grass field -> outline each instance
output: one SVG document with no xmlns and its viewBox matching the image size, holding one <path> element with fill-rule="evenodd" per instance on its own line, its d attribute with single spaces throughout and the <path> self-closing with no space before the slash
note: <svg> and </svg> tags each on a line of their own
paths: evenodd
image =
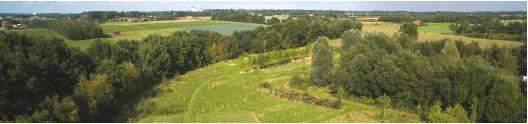
<svg viewBox="0 0 528 124">
<path fill-rule="evenodd" d="M 109 34 L 113 37 L 109 38 L 99 38 L 111 41 L 116 41 L 121 39 L 125 39 L 140 40 L 146 37 L 151 34 L 169 35 L 175 31 L 182 30 L 204 30 L 209 31 L 218 32 L 224 35 L 229 35 L 235 31 L 250 30 L 255 28 L 259 26 L 267 26 L 260 24 L 245 23 L 222 21 L 198 20 L 178 20 L 176 21 L 153 21 L 137 23 L 109 23 L 100 25 L 103 29 L 105 33 Z M 88 39 L 86 40 L 67 40 L 64 42 L 70 46 L 79 48 L 85 50 L 88 46 L 88 45 L 96 39 Z M 44 29 L 27 29 L 20 32 L 25 32 L 31 34 L 39 36 L 53 36 L 62 37 L 59 35 L 51 31 Z M 113 32 L 122 32 L 118 35 L 114 35 Z"/>
<path fill-rule="evenodd" d="M 445 38 L 455 40 L 462 40 L 467 43 L 471 43 L 473 41 L 477 41 L 480 45 L 480 46 L 484 48 L 489 47 L 495 43 L 500 46 L 519 46 L 523 44 L 523 43 L 515 41 L 499 40 L 494 40 L 477 38 L 473 38 L 464 36 L 452 35 L 438 33 L 424 32 L 421 30 L 426 30 L 435 29 L 433 28 L 426 29 L 422 28 L 420 31 L 418 38 L 418 42 L 437 41 Z M 382 22 L 369 22 L 367 23 L 363 23 L 363 31 L 368 32 L 381 32 L 391 36 L 395 33 L 397 33 L 399 29 L 399 24 Z M 433 24 L 435 28 L 441 27 L 441 25 L 446 25 L 444 24 Z"/>
<path fill-rule="evenodd" d="M 106 34 L 111 34 L 113 39 L 140 39 L 145 37 L 150 34 L 157 33 L 162 35 L 166 35 L 171 33 L 177 30 L 202 30 L 213 31 L 228 35 L 235 31 L 250 30 L 256 27 L 261 26 L 266 26 L 259 24 L 243 23 L 235 22 L 219 21 L 201 20 L 187 20 L 189 21 L 181 20 L 177 20 L 175 21 L 154 21 L 138 23 L 116 23 L 102 24 L 101 26 Z M 113 32 L 121 32 L 121 35 L 114 35 Z"/>
<path fill-rule="evenodd" d="M 224 35 L 230 35 L 232 32 L 237 31 L 247 30 L 251 30 L 259 26 L 265 26 L 261 24 L 242 23 L 228 23 L 230 24 L 212 25 L 205 25 L 189 26 L 185 26 L 178 29 L 183 30 L 201 30 L 212 31 L 220 33 Z"/>
<path fill-rule="evenodd" d="M 295 90 L 290 88 L 287 84 L 293 74 L 307 75 L 310 71 L 310 58 L 298 59 L 288 64 L 276 66 L 258 70 L 250 70 L 242 64 L 247 60 L 245 57 L 215 64 L 189 72 L 157 86 L 155 96 L 144 99 L 136 106 L 136 121 L 141 122 L 382 122 L 419 122 L 418 116 L 413 114 L 391 110 L 391 114 L 383 120 L 378 116 L 379 108 L 349 101 L 345 101 L 343 109 L 333 109 L 325 107 L 312 105 L 299 101 L 290 101 L 275 96 L 258 87 L 261 82 L 268 82 L 274 87 L 283 88 L 287 90 Z M 332 97 L 325 89 L 313 90 L 310 93 L 320 97 Z"/>
<path fill-rule="evenodd" d="M 104 33 L 109 33 L 121 31 L 124 32 L 128 31 L 147 30 L 164 29 L 173 28 L 177 28 L 187 26 L 209 25 L 212 25 L 225 24 L 229 22 L 215 21 L 208 21 L 196 20 L 184 21 L 176 20 L 174 21 L 150 21 L 146 22 L 126 23 L 111 23 L 103 24 L 99 25 L 103 28 Z"/>
<path fill-rule="evenodd" d="M 449 30 L 449 25 L 452 23 L 426 23 L 426 25 L 424 26 L 418 26 L 418 30 L 425 33 L 436 33 L 447 34 L 452 33 L 450 29 Z"/>
</svg>

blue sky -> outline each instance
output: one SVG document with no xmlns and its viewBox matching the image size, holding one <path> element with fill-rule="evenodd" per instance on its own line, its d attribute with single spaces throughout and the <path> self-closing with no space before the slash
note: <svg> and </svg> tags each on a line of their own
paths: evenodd
<svg viewBox="0 0 528 124">
<path fill-rule="evenodd" d="M 159 11 L 182 10 L 188 10 L 193 6 L 202 9 L 305 9 L 328 10 L 349 10 L 362 11 L 381 10 L 394 11 L 398 10 L 407 11 L 489 11 L 526 11 L 526 1 L 323 1 L 237 1 L 93 1 L 89 2 L 85 1 L 0 1 L 0 13 L 77 13 L 85 11 L 110 11 Z"/>
</svg>

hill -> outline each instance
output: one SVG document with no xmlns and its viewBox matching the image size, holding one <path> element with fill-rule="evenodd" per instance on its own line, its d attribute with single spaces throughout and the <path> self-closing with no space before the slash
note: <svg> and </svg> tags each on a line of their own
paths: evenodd
<svg viewBox="0 0 528 124">
<path fill-rule="evenodd" d="M 310 66 L 311 60 L 309 56 L 300 57 L 299 59 L 295 59 L 286 64 L 273 66 L 267 68 L 254 70 L 245 65 L 249 61 L 250 56 L 256 56 L 256 54 L 251 55 L 228 61 L 215 64 L 189 72 L 183 75 L 178 76 L 161 84 L 155 88 L 154 95 L 141 101 L 137 106 L 135 110 L 135 119 L 128 119 L 140 122 L 419 122 L 419 118 L 417 115 L 399 111 L 391 110 L 389 115 L 383 119 L 378 116 L 380 108 L 348 100 L 344 100 L 342 109 L 336 109 L 310 104 L 300 101 L 283 99 L 261 88 L 261 84 L 265 82 L 269 83 L 274 89 L 280 89 L 286 91 L 295 91 L 307 93 L 318 98 L 336 99 L 328 91 L 328 89 L 312 88 L 305 90 L 301 90 L 289 87 L 288 83 L 292 75 L 298 74 L 303 75 L 308 75 L 310 71 Z M 288 51 L 305 49 L 302 48 L 298 49 L 291 49 Z"/>
</svg>

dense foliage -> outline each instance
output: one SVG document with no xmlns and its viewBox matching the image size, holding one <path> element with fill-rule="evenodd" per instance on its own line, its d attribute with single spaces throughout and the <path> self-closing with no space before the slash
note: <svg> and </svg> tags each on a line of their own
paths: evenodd
<svg viewBox="0 0 528 124">
<path fill-rule="evenodd" d="M 74 40 L 80 40 L 96 38 L 107 37 L 108 36 L 103 33 L 103 29 L 96 24 L 91 23 L 87 22 L 72 20 L 43 20 L 33 19 L 29 24 L 29 26 L 37 28 L 45 28 L 53 31 L 61 35 L 66 38 Z"/>
<path fill-rule="evenodd" d="M 494 19 L 509 20 L 526 20 L 526 13 L 523 11 L 515 11 L 507 12 L 509 11 L 497 12 L 414 12 L 396 11 L 392 12 L 382 11 L 378 11 L 376 12 L 370 12 L 369 15 L 379 15 L 379 21 L 390 22 L 395 22 L 400 23 L 414 21 L 417 19 L 419 19 L 424 22 L 455 22 L 468 21 L 471 23 L 479 23 Z"/>
<path fill-rule="evenodd" d="M 233 58 L 238 56 L 243 53 L 260 53 L 268 51 L 302 47 L 316 40 L 320 36 L 326 36 L 332 40 L 341 36 L 342 32 L 351 29 L 362 30 L 362 23 L 349 20 L 336 20 L 332 21 L 313 19 L 298 19 L 296 20 L 289 20 L 266 27 L 260 27 L 250 31 L 234 32 L 231 37 L 232 39 L 230 46 L 229 56 Z"/>
<path fill-rule="evenodd" d="M 418 30 L 417 25 L 413 23 L 405 23 L 400 26 L 399 32 L 410 37 L 414 39 L 417 39 L 419 33 Z"/>
<path fill-rule="evenodd" d="M 525 55 L 513 52 L 511 49 L 494 46 L 486 49 L 481 49 L 477 43 L 468 44 L 458 41 L 442 40 L 442 41 L 419 43 L 411 41 L 408 47 L 403 48 L 400 40 L 410 40 L 405 38 L 398 38 L 406 35 L 397 35 L 393 38 L 377 33 L 369 33 L 363 34 L 358 31 L 349 31 L 344 34 L 339 66 L 336 72 L 338 83 L 342 85 L 350 96 L 378 98 L 385 94 L 392 98 L 396 107 L 408 108 L 432 106 L 434 102 L 439 100 L 442 108 L 453 107 L 460 110 L 457 104 L 466 110 L 471 110 L 471 113 L 461 114 L 452 114 L 448 116 L 431 114 L 428 121 L 437 122 L 454 122 L 452 121 L 437 121 L 434 119 L 464 118 L 457 116 L 462 115 L 474 115 L 474 121 L 479 122 L 525 122 L 526 99 L 522 94 L 518 69 L 517 57 L 525 58 Z M 459 119 L 455 122 L 467 122 L 466 119 Z M 448 109 L 450 111 L 460 111 Z"/>
<path fill-rule="evenodd" d="M 47 99 L 47 104 L 57 104 L 60 109 L 63 104 L 68 105 L 74 104 L 67 100 L 58 100 L 52 96 L 58 96 L 62 97 L 71 95 L 73 87 L 77 84 L 79 78 L 85 77 L 88 73 L 92 72 L 94 66 L 93 62 L 86 54 L 81 52 L 77 49 L 70 48 L 65 45 L 62 39 L 56 38 L 52 38 L 30 37 L 16 33 L 8 32 L 0 32 L 0 115 L 0 120 L 11 120 L 18 117 L 18 115 L 24 116 L 24 114 L 31 113 L 39 108 L 39 104 Z M 44 108 L 49 105 L 43 105 Z"/>
<path fill-rule="evenodd" d="M 41 38 L 23 35 L 13 32 L 0 32 L 0 49 L 1 57 L 0 65 L 2 69 L 0 77 L 0 100 L 1 120 L 8 120 L 20 122 L 40 122 L 44 121 L 61 122 L 109 122 L 113 121 L 125 104 L 129 104 L 138 95 L 150 87 L 160 82 L 164 77 L 186 72 L 209 64 L 214 62 L 214 57 L 210 52 L 211 44 L 216 44 L 218 39 L 225 37 L 218 33 L 199 31 L 191 31 L 189 32 L 176 32 L 168 36 L 151 35 L 140 42 L 136 41 L 121 40 L 115 43 L 97 40 L 90 45 L 85 52 L 67 47 L 60 38 L 50 37 Z"/>
<path fill-rule="evenodd" d="M 324 86 L 329 85 L 333 81 L 332 77 L 334 64 L 333 59 L 333 52 L 331 48 L 328 43 L 328 38 L 324 37 L 319 37 L 317 41 L 315 43 L 314 41 L 314 46 L 312 50 L 312 62 L 311 67 L 312 65 L 311 77 L 313 85 L 320 86 Z"/>
<path fill-rule="evenodd" d="M 516 21 L 512 22 L 504 23 L 499 20 L 488 20 L 481 23 L 471 23 L 468 21 L 458 22 L 454 23 L 449 26 L 450 30 L 457 34 L 462 34 L 467 36 L 474 37 L 492 39 L 512 40 L 517 41 L 526 41 L 526 21 Z"/>
<path fill-rule="evenodd" d="M 125 121 L 116 119 L 125 105 L 130 104 L 145 91 L 168 77 L 178 75 L 216 62 L 238 57 L 247 53 L 264 53 L 248 56 L 248 65 L 254 68 L 259 68 L 286 63 L 293 59 L 308 56 L 311 44 L 314 40 L 312 74 L 307 78 L 297 75 L 293 76 L 290 82 L 293 87 L 304 88 L 308 87 L 304 83 L 312 82 L 317 86 L 333 86 L 339 100 L 323 99 L 293 91 L 274 90 L 279 97 L 339 109 L 341 105 L 341 98 L 354 97 L 366 98 L 371 104 L 374 98 L 381 109 L 380 114 L 382 118 L 389 113 L 386 109 L 390 107 L 415 109 L 424 121 L 433 122 L 526 122 L 526 82 L 521 82 L 520 75 L 526 75 L 526 46 L 511 48 L 494 46 L 482 49 L 477 42 L 466 44 L 461 41 L 443 40 L 427 42 L 416 42 L 418 34 L 416 24 L 403 24 L 399 34 L 389 37 L 381 33 L 361 33 L 361 23 L 345 19 L 311 18 L 302 18 L 290 20 L 275 20 L 271 26 L 263 27 L 248 31 L 235 32 L 230 36 L 224 36 L 217 33 L 202 31 L 179 31 L 167 36 L 151 35 L 140 41 L 121 40 L 114 43 L 102 40 L 95 41 L 84 51 L 67 47 L 62 39 L 53 37 L 32 37 L 13 32 L 0 32 L 0 120 L 22 122 L 100 122 Z M 70 20 L 33 22 L 71 39 L 81 39 L 102 37 L 102 30 L 94 24 Z M 501 27 L 497 22 L 483 23 L 479 25 L 470 22 L 451 26 L 456 32 L 465 33 L 477 32 L 483 28 L 496 26 Z M 342 45 L 337 51 L 339 55 L 338 65 L 334 72 L 333 52 L 324 36 L 331 39 L 342 38 Z M 527 31 L 514 22 L 497 29 L 507 33 L 519 34 Z M 110 14 L 99 17 L 100 13 L 94 12 L 82 18 L 97 22 L 101 19 L 123 16 Z M 248 20 L 256 21 L 261 19 L 235 13 L 236 16 L 221 18 Z M 333 13 L 321 12 L 338 18 L 340 12 Z M 304 47 L 307 48 L 286 50 L 285 49 Z M 131 13 L 130 17 L 142 15 Z M 275 12 L 262 11 L 271 14 Z"/>
</svg>

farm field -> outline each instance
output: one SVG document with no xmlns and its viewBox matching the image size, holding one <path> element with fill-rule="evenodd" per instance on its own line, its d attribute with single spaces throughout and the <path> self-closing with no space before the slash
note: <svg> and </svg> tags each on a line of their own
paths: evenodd
<svg viewBox="0 0 528 124">
<path fill-rule="evenodd" d="M 237 31 L 247 30 L 251 30 L 257 27 L 262 26 L 266 26 L 261 24 L 243 23 L 227 23 L 229 24 L 211 25 L 203 25 L 189 26 L 185 26 L 178 29 L 183 30 L 203 30 L 216 32 L 220 33 L 224 35 L 230 35 L 232 32 Z"/>
<path fill-rule="evenodd" d="M 182 30 L 203 30 L 216 32 L 220 33 L 224 35 L 228 35 L 235 31 L 250 30 L 255 28 L 259 26 L 267 26 L 261 24 L 243 23 L 237 22 L 221 21 L 199 20 L 179 20 L 175 21 L 154 21 L 138 23 L 111 23 L 99 25 L 103 28 L 104 33 L 109 34 L 113 37 L 109 38 L 99 38 L 104 40 L 116 41 L 122 39 L 140 40 L 146 37 L 151 34 L 155 34 L 166 35 L 170 34 L 175 31 Z M 88 39 L 86 40 L 66 40 L 65 43 L 73 47 L 77 47 L 81 49 L 86 49 L 90 43 L 96 39 Z M 26 32 L 40 36 L 53 36 L 62 37 L 54 32 L 44 29 L 31 29 L 22 31 L 22 32 Z M 120 34 L 118 35 L 113 34 L 113 32 L 120 32 Z"/>
<path fill-rule="evenodd" d="M 263 82 L 268 82 L 273 87 L 289 90 L 296 90 L 288 86 L 288 82 L 293 74 L 308 75 L 310 71 L 310 57 L 295 60 L 288 64 L 280 65 L 258 70 L 251 70 L 243 64 L 248 60 L 245 56 L 238 59 L 232 60 L 211 65 L 174 78 L 161 84 L 155 88 L 156 95 L 150 98 L 143 99 L 136 107 L 136 120 L 139 122 L 419 122 L 419 117 L 413 114 L 391 110 L 390 115 L 382 120 L 378 115 L 380 110 L 376 107 L 345 100 L 343 108 L 339 109 L 333 109 L 325 107 L 308 104 L 301 101 L 291 101 L 277 97 L 260 88 L 259 84 Z M 333 97 L 329 94 L 327 89 L 313 89 L 308 92 L 322 98 L 326 98 Z"/>
<path fill-rule="evenodd" d="M 428 28 L 422 27 L 418 36 L 418 41 L 421 42 L 434 41 L 443 39 L 448 38 L 446 39 L 458 40 L 458 39 L 462 40 L 467 43 L 471 43 L 471 41 L 478 41 L 479 45 L 484 48 L 490 47 L 492 45 L 496 43 L 497 45 L 502 46 L 519 46 L 523 44 L 523 43 L 515 41 L 499 40 L 484 39 L 478 38 L 473 38 L 464 36 L 452 35 L 437 33 L 435 33 L 427 32 L 427 30 L 437 29 L 441 27 L 446 25 L 447 24 L 433 24 L 433 28 Z M 395 33 L 398 32 L 399 26 L 399 24 L 382 22 L 369 22 L 367 23 L 363 23 L 363 31 L 368 32 L 381 32 L 391 36 Z"/>
<path fill-rule="evenodd" d="M 243 23 L 237 22 L 220 21 L 200 20 L 190 20 L 186 21 L 180 20 L 174 21 L 155 21 L 140 23 L 115 23 L 103 24 L 100 26 L 104 29 L 104 33 L 111 34 L 113 39 L 141 39 L 151 34 L 158 33 L 156 34 L 164 35 L 169 34 L 177 30 L 204 30 L 218 32 L 223 34 L 228 35 L 235 31 L 250 30 L 256 27 L 261 26 L 265 26 L 260 24 Z M 114 32 L 121 32 L 117 36 Z"/>
<path fill-rule="evenodd" d="M 426 23 L 426 25 L 424 26 L 418 26 L 418 30 L 425 33 L 436 33 L 447 34 L 451 33 L 451 29 L 450 31 L 449 26 L 451 23 Z"/>
</svg>

